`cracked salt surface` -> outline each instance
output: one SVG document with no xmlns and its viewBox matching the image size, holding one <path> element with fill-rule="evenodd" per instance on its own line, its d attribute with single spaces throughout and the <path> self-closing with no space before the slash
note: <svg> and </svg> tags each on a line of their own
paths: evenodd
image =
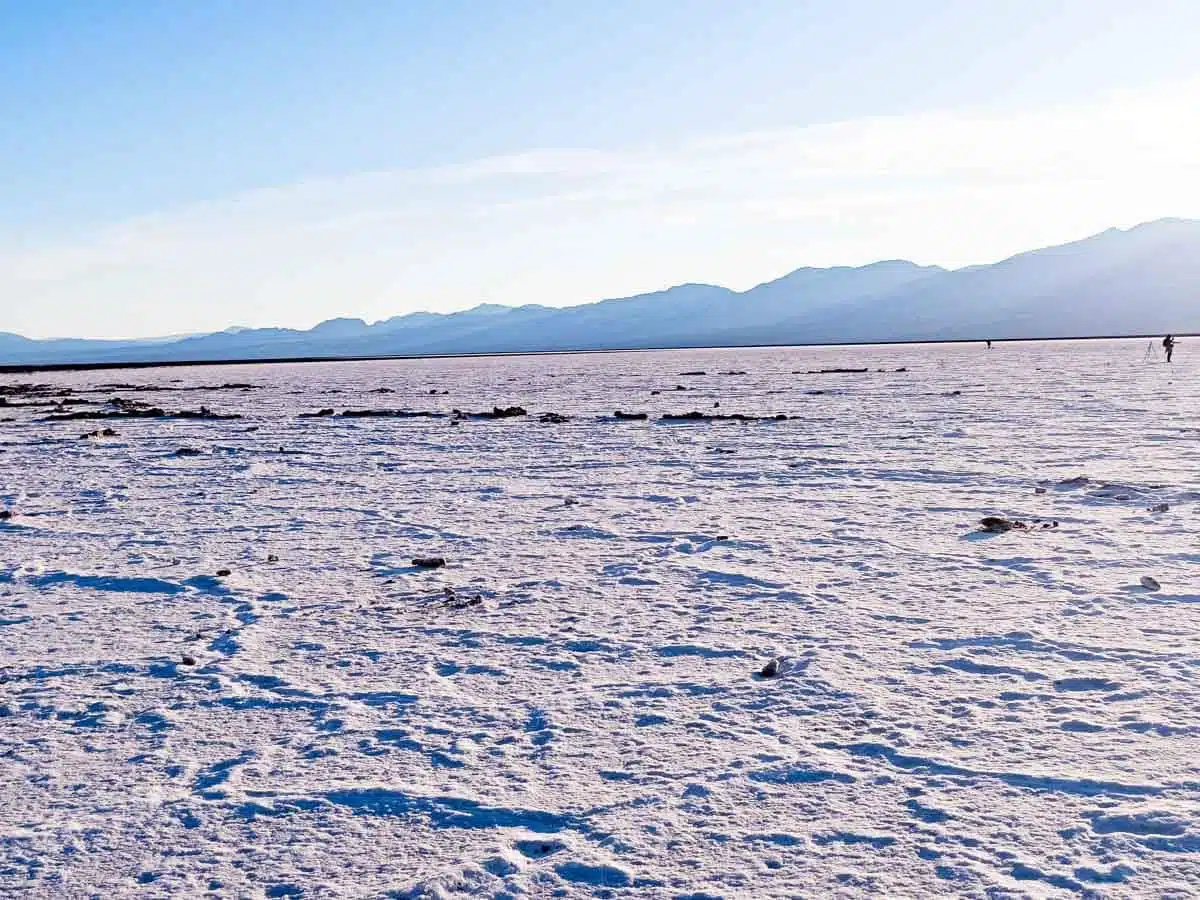
<svg viewBox="0 0 1200 900">
<path fill-rule="evenodd" d="M 139 384 L 191 388 L 185 406 L 243 415 L 242 420 L 114 420 L 116 435 L 80 440 L 80 423 L 45 421 L 53 408 L 9 406 L 0 440 L 0 594 L 0 895 L 7 897 L 1056 897 L 1200 896 L 1200 582 L 1199 578 L 1200 372 L 1185 352 L 1172 367 L 1144 364 L 1141 341 L 978 346 L 776 349 L 150 370 L 120 374 Z M 111 371 L 30 377 L 105 407 Z M 321 408 L 374 409 L 384 387 L 389 407 L 446 413 L 446 418 L 299 416 Z M 786 421 L 657 423 L 658 415 L 714 408 L 733 414 L 794 417 Z M 1060 521 L 1053 531 L 977 533 L 983 515 Z M 448 413 L 520 404 L 529 417 L 452 423 Z M 411 561 L 444 556 L 448 566 L 425 571 Z M 146 397 L 156 407 L 179 407 L 167 391 Z M 615 410 L 651 413 L 648 421 L 613 419 Z M 758 674 L 775 657 L 786 661 L 775 678 Z M 569 422 L 538 422 L 545 411 L 571 415 Z"/>
</svg>

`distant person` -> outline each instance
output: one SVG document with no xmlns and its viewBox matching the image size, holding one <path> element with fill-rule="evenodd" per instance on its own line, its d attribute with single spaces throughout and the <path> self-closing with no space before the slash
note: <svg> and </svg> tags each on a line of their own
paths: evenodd
<svg viewBox="0 0 1200 900">
<path fill-rule="evenodd" d="M 1172 335 L 1168 334 L 1162 341 L 1162 346 L 1165 352 L 1167 362 L 1171 363 L 1176 342 Z"/>
<path fill-rule="evenodd" d="M 989 338 L 986 342 L 987 349 L 992 349 L 992 342 Z"/>
</svg>

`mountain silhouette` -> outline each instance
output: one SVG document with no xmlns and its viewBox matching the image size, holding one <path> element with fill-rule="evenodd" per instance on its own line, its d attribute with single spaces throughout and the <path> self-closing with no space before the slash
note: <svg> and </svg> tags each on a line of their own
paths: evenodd
<svg viewBox="0 0 1200 900">
<path fill-rule="evenodd" d="M 709 284 L 685 284 L 657 292 L 566 307 L 482 305 L 449 315 L 417 311 L 371 324 L 356 318 L 334 318 L 309 329 L 231 327 L 221 332 L 170 339 L 128 341 L 67 339 L 35 340 L 0 332 L 0 364 L 40 364 L 443 354 L 802 343 L 1029 338 L 1199 331 L 1200 323 L 1200 220 L 1163 219 L 1126 230 L 1112 229 L 1077 242 L 1026 252 L 994 264 L 949 270 L 894 259 L 859 267 L 803 268 L 740 293 Z"/>
</svg>

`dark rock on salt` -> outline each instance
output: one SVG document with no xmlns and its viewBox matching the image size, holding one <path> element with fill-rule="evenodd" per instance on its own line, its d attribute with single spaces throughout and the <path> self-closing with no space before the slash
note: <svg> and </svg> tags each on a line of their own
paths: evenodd
<svg viewBox="0 0 1200 900">
<path fill-rule="evenodd" d="M 13 514 L 10 510 L 4 509 L 0 511 L 0 521 L 6 521 L 12 518 Z"/>
<path fill-rule="evenodd" d="M 274 563 L 279 561 L 279 557 L 274 554 L 268 554 L 267 559 L 267 563 Z"/>
<path fill-rule="evenodd" d="M 163 408 L 132 406 L 126 407 L 118 406 L 116 410 L 106 411 L 84 411 L 55 414 L 46 417 L 46 421 L 100 420 L 109 419 L 156 418 L 167 418 L 167 413 Z"/>
<path fill-rule="evenodd" d="M 648 419 L 648 414 L 644 413 L 626 413 L 619 410 L 614 412 L 614 418 L 623 421 L 644 421 Z"/>
<path fill-rule="evenodd" d="M 759 417 L 739 413 L 731 414 L 709 414 L 697 411 L 692 411 L 687 413 L 677 414 L 663 414 L 660 421 L 669 422 L 702 421 L 736 421 L 740 422 L 763 421 L 786 421 L 789 417 L 783 413 L 772 416 Z"/>
<path fill-rule="evenodd" d="M 197 664 L 195 658 L 189 655 L 183 655 L 181 659 L 181 664 L 185 666 L 194 666 Z"/>
<path fill-rule="evenodd" d="M 344 410 L 340 416 L 347 418 L 399 418 L 403 419 L 414 418 L 444 418 L 446 414 L 435 412 L 388 409 L 364 409 L 362 410 Z"/>
<path fill-rule="evenodd" d="M 335 414 L 334 408 L 323 408 L 314 413 L 303 413 L 299 414 L 299 418 L 308 418 L 329 417 Z"/>
<path fill-rule="evenodd" d="M 570 417 L 566 415 L 552 412 L 542 414 L 539 418 L 539 422 L 549 424 L 562 424 L 570 421 Z"/>
<path fill-rule="evenodd" d="M 186 447 L 180 447 L 175 452 L 175 456 L 180 457 L 194 457 L 202 455 L 202 451 L 198 449 Z"/>
<path fill-rule="evenodd" d="M 698 370 L 696 371 L 692 371 L 684 372 L 680 373 L 680 377 L 699 376 L 705 376 L 706 372 L 702 370 Z"/>
<path fill-rule="evenodd" d="M 230 569 L 226 568 L 218 569 L 215 576 L 219 577 L 227 577 L 232 574 Z"/>
<path fill-rule="evenodd" d="M 419 568 L 432 569 L 440 568 L 446 566 L 446 560 L 441 557 L 420 557 L 412 559 L 412 565 Z"/>
<path fill-rule="evenodd" d="M 779 675 L 780 660 L 777 657 L 771 660 L 761 669 L 759 673 L 762 678 L 773 678 Z"/>
<path fill-rule="evenodd" d="M 182 410 L 171 415 L 172 418 L 185 419 L 220 420 L 232 420 L 241 418 L 240 414 L 223 414 L 215 413 L 206 406 L 202 406 L 197 410 Z"/>
<path fill-rule="evenodd" d="M 491 420 L 513 418 L 526 416 L 527 412 L 523 407 L 517 406 L 512 406 L 503 408 L 496 406 L 489 412 L 470 413 L 455 409 L 453 413 L 456 417 L 474 419 Z"/>
<path fill-rule="evenodd" d="M 1002 517 L 989 516 L 982 519 L 980 523 L 980 530 L 990 533 L 1003 533 L 1013 530 L 1027 531 L 1033 528 L 1051 529 L 1059 527 L 1059 522 L 1055 520 L 1043 522 L 1035 519 L 1031 522 L 1026 522 L 1021 520 L 1009 519 Z"/>
<path fill-rule="evenodd" d="M 83 411 L 53 414 L 46 417 L 46 421 L 98 420 L 134 418 L 161 418 L 191 420 L 232 420 L 241 418 L 240 414 L 219 414 L 202 405 L 198 410 L 186 410 L 170 413 L 159 407 L 150 407 L 135 401 L 125 401 L 120 398 L 114 398 L 108 402 L 116 408 L 108 411 Z"/>
<path fill-rule="evenodd" d="M 1002 533 L 1012 530 L 1026 527 L 1022 522 L 1001 517 L 988 516 L 982 519 L 980 523 L 981 530 L 991 533 Z"/>
</svg>

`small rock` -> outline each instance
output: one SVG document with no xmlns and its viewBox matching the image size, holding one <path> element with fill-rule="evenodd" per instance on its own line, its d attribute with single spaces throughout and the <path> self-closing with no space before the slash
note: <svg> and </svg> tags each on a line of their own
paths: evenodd
<svg viewBox="0 0 1200 900">
<path fill-rule="evenodd" d="M 195 666 L 197 663 L 195 658 L 189 655 L 183 655 L 181 659 L 181 664 L 185 666 Z"/>
<path fill-rule="evenodd" d="M 1140 579 L 1140 584 L 1146 589 L 1150 591 L 1157 591 L 1161 589 L 1160 583 L 1154 578 L 1150 576 L 1142 576 Z"/>
<path fill-rule="evenodd" d="M 219 577 L 227 577 L 232 574 L 230 569 L 226 568 L 218 569 L 215 576 Z"/>
<path fill-rule="evenodd" d="M 759 672 L 760 676 L 764 678 L 773 678 L 779 676 L 780 666 L 780 658 L 773 658 Z"/>
<path fill-rule="evenodd" d="M 185 447 L 181 447 L 176 450 L 175 455 L 178 457 L 194 457 L 202 455 L 202 451 L 194 448 Z"/>
<path fill-rule="evenodd" d="M 13 514 L 10 510 L 0 510 L 0 521 L 6 521 L 11 519 Z"/>
<path fill-rule="evenodd" d="M 1043 494 L 1047 493 L 1047 488 L 1038 486 L 1034 490 L 1035 494 Z"/>
<path fill-rule="evenodd" d="M 279 557 L 274 554 L 268 554 L 267 559 L 267 563 L 274 563 L 279 561 Z"/>
<path fill-rule="evenodd" d="M 981 530 L 990 533 L 1002 533 L 1017 529 L 1025 529 L 1025 524 L 1017 520 L 1011 520 L 1001 517 L 988 516 L 983 518 L 980 523 Z"/>
<path fill-rule="evenodd" d="M 1148 508 L 1148 511 L 1154 513 L 1161 513 L 1169 511 L 1170 507 L 1168 503 L 1160 503 Z"/>
<path fill-rule="evenodd" d="M 446 560 L 441 557 L 421 557 L 412 559 L 412 565 L 419 568 L 434 569 L 440 568 L 446 566 Z"/>
</svg>

